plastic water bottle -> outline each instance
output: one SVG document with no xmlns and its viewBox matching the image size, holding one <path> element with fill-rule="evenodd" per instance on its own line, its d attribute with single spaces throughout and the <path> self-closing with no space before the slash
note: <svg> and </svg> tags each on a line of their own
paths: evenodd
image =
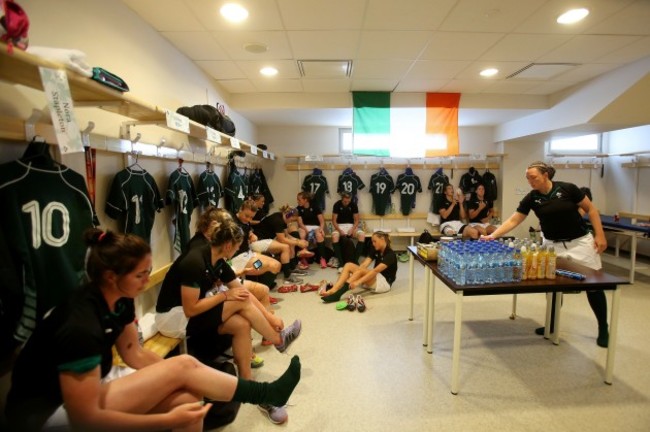
<svg viewBox="0 0 650 432">
<path fill-rule="evenodd" d="M 528 278 L 529 266 L 530 264 L 529 253 L 526 246 L 522 245 L 520 250 L 522 258 L 522 263 L 521 280 L 527 280 Z"/>
<path fill-rule="evenodd" d="M 537 250 L 536 244 L 533 243 L 531 246 L 531 251 L 529 255 L 530 259 L 530 265 L 528 275 L 528 280 L 536 280 L 537 278 L 538 258 L 539 254 Z"/>
<path fill-rule="evenodd" d="M 546 279 L 556 279 L 556 274 L 557 256 L 554 247 L 550 245 L 548 253 L 546 269 Z"/>
<path fill-rule="evenodd" d="M 545 246 L 541 246 L 538 256 L 538 264 L 537 279 L 543 279 L 546 277 L 546 273 L 547 257 L 548 256 L 547 251 Z"/>
<path fill-rule="evenodd" d="M 523 270 L 521 249 L 514 249 L 513 259 L 512 276 L 512 282 L 520 282 L 522 279 L 522 270 Z"/>
</svg>

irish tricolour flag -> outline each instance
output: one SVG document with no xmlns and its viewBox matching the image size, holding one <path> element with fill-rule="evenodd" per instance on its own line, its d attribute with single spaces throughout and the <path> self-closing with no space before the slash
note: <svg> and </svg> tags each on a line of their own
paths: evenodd
<svg viewBox="0 0 650 432">
<path fill-rule="evenodd" d="M 353 92 L 353 136 L 354 154 L 384 157 L 400 157 L 407 158 L 430 157 L 459 154 L 458 134 L 458 108 L 461 94 L 455 93 L 401 93 L 379 92 Z"/>
</svg>

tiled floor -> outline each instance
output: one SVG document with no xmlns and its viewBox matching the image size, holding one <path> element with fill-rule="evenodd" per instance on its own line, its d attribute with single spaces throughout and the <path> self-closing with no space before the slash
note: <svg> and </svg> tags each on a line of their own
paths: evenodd
<svg viewBox="0 0 650 432">
<path fill-rule="evenodd" d="M 288 364 L 291 355 L 300 354 L 303 366 L 303 377 L 288 405 L 289 421 L 285 426 L 274 426 L 253 406 L 243 405 L 235 422 L 219 431 L 264 431 L 279 427 L 288 431 L 505 431 L 646 431 L 650 430 L 650 332 L 650 272 L 643 269 L 635 284 L 623 287 L 620 314 L 619 337 L 612 387 L 603 383 L 606 350 L 595 345 L 596 323 L 584 294 L 565 296 L 562 317 L 561 343 L 558 347 L 532 333 L 543 321 L 545 302 L 543 295 L 519 295 L 517 320 L 509 320 L 512 296 L 475 297 L 464 301 L 460 380 L 460 393 L 454 397 L 450 392 L 454 305 L 451 291 L 437 290 L 434 354 L 427 354 L 422 345 L 422 287 L 416 288 L 415 321 L 408 321 L 408 264 L 400 264 L 397 280 L 391 292 L 379 295 L 365 294 L 368 310 L 364 313 L 335 310 L 334 305 L 324 305 L 315 293 L 276 294 L 281 300 L 276 313 L 289 323 L 296 318 L 303 318 L 303 333 L 287 354 L 279 354 L 271 347 L 255 347 L 267 364 L 255 372 L 257 380 L 270 380 L 279 375 Z M 334 279 L 336 275 L 332 269 L 319 270 L 314 271 L 306 280 Z M 609 257 L 604 258 L 606 269 L 625 277 L 628 269 L 611 266 Z M 416 281 L 423 281 L 423 269 L 417 268 Z"/>
</svg>

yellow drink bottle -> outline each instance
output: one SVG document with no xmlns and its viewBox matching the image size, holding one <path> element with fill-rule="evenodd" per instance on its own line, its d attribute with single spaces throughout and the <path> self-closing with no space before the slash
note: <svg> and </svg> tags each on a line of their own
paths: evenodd
<svg viewBox="0 0 650 432">
<path fill-rule="evenodd" d="M 546 269 L 546 279 L 556 279 L 556 272 L 555 274 L 557 263 L 557 255 L 555 251 L 553 246 L 550 246 L 548 253 Z"/>
<path fill-rule="evenodd" d="M 546 271 L 547 259 L 548 255 L 547 250 L 545 246 L 542 246 L 538 254 L 538 264 L 537 279 L 544 279 L 546 275 Z"/>
<path fill-rule="evenodd" d="M 535 244 L 531 245 L 530 260 L 530 264 L 528 276 L 528 280 L 537 280 L 538 262 L 539 253 Z"/>
</svg>

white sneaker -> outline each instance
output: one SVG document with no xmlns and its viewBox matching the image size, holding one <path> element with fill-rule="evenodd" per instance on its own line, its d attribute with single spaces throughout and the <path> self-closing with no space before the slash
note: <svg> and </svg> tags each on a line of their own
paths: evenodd
<svg viewBox="0 0 650 432">
<path fill-rule="evenodd" d="M 262 412 L 266 414 L 270 421 L 275 424 L 281 424 L 285 423 L 288 419 L 288 415 L 284 406 L 279 407 L 268 405 L 261 404 L 257 406 Z"/>
</svg>

